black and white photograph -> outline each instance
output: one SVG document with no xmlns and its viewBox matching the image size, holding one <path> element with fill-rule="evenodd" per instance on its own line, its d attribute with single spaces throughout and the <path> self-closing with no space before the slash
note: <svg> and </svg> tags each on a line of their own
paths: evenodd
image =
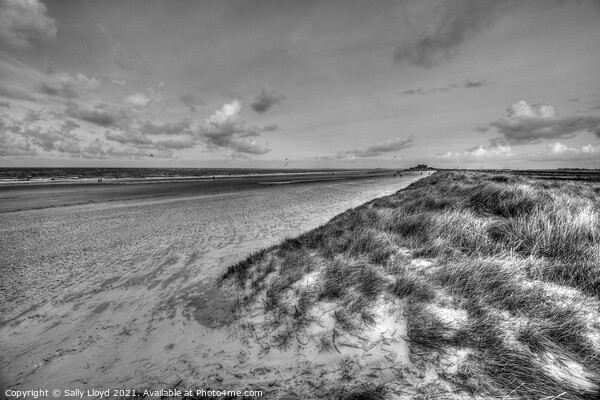
<svg viewBox="0 0 600 400">
<path fill-rule="evenodd" d="M 271 399 L 378 400 L 489 399 L 600 400 L 600 0 L 0 0 L 0 399 Z"/>
</svg>

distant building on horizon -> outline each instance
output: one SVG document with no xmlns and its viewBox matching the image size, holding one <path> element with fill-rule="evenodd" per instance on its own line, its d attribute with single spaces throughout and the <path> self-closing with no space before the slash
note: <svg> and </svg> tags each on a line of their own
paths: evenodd
<svg viewBox="0 0 600 400">
<path fill-rule="evenodd" d="M 429 169 L 429 166 L 425 164 L 419 164 L 415 167 L 411 167 L 408 169 L 414 170 L 418 170 Z"/>
</svg>

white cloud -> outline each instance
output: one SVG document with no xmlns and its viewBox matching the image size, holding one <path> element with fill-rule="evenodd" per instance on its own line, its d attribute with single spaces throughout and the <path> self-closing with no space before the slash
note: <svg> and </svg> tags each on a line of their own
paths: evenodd
<svg viewBox="0 0 600 400">
<path fill-rule="evenodd" d="M 476 147 L 464 150 L 463 152 L 448 152 L 444 154 L 437 155 L 438 158 L 447 159 L 471 161 L 477 160 L 498 159 L 506 159 L 515 155 L 510 147 L 505 145 L 489 146 L 483 146 L 481 145 Z"/>
<path fill-rule="evenodd" d="M 152 102 L 152 98 L 142 93 L 138 92 L 138 93 L 133 94 L 125 98 L 124 103 L 134 108 L 141 109 L 146 107 Z"/>
<path fill-rule="evenodd" d="M 532 105 L 526 104 L 528 103 L 522 100 L 512 104 L 507 108 L 508 116 L 510 118 L 521 118 L 525 117 L 540 118 L 545 118 L 558 117 L 558 113 L 555 107 L 551 105 L 544 103 L 540 103 Z"/>
<path fill-rule="evenodd" d="M 524 101 L 520 101 L 510 105 L 507 109 L 507 116 L 499 120 L 490 123 L 489 126 L 497 128 L 499 133 L 503 135 L 502 139 L 509 143 L 514 145 L 538 142 L 550 139 L 574 137 L 579 132 L 590 132 L 595 134 L 600 137 L 600 117 L 594 116 L 568 116 L 560 117 L 555 106 L 543 103 L 530 105 Z M 498 138 L 493 140 L 498 143 Z"/>
<path fill-rule="evenodd" d="M 258 144 L 255 139 L 249 137 L 257 137 L 266 129 L 248 125 L 244 120 L 240 118 L 240 114 L 242 106 L 240 100 L 234 99 L 230 103 L 226 103 L 211 116 L 205 120 L 205 124 L 201 126 L 200 131 L 204 136 L 209 147 L 214 148 L 227 148 L 239 153 L 256 154 L 263 154 L 271 150 L 263 145 Z M 273 125 L 269 125 L 270 131 Z"/>
<path fill-rule="evenodd" d="M 600 145 L 593 145 L 589 144 L 577 147 L 565 145 L 559 142 L 555 142 L 550 144 L 546 147 L 545 151 L 531 154 L 529 158 L 533 161 L 584 161 L 591 160 L 600 161 Z"/>
<path fill-rule="evenodd" d="M 46 40 L 50 40 L 56 37 L 57 30 L 54 19 L 46 16 L 47 9 L 44 4 L 37 0 L 2 0 L 0 3 L 0 41 L 10 46 L 17 48 L 27 48 L 31 46 L 31 40 L 39 39 Z"/>
</svg>

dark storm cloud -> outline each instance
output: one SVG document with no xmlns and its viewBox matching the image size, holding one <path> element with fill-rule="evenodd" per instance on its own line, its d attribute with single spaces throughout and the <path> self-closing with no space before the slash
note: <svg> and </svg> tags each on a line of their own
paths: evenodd
<svg viewBox="0 0 600 400">
<path fill-rule="evenodd" d="M 402 44 L 395 49 L 394 57 L 397 62 L 406 62 L 413 65 L 425 68 L 430 68 L 454 57 L 459 53 L 460 46 L 468 39 L 491 25 L 498 17 L 502 15 L 516 3 L 512 0 L 452 0 L 444 3 L 440 9 L 441 13 L 441 18 L 431 33 L 421 35 L 416 42 L 412 41 Z"/>
<path fill-rule="evenodd" d="M 276 91 L 265 86 L 261 90 L 252 102 L 251 107 L 253 110 L 259 113 L 264 113 L 274 106 L 286 99 L 286 96 Z"/>
</svg>

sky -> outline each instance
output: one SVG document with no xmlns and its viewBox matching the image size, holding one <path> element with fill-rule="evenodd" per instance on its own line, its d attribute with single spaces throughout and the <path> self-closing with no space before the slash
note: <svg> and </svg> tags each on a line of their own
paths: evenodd
<svg viewBox="0 0 600 400">
<path fill-rule="evenodd" d="M 403 168 L 423 163 L 442 168 L 600 168 L 600 0 L 399 0 L 395 1 L 311 0 L 160 1 L 152 0 L 0 0 L 0 167 L 202 167 L 290 168 Z"/>
</svg>

